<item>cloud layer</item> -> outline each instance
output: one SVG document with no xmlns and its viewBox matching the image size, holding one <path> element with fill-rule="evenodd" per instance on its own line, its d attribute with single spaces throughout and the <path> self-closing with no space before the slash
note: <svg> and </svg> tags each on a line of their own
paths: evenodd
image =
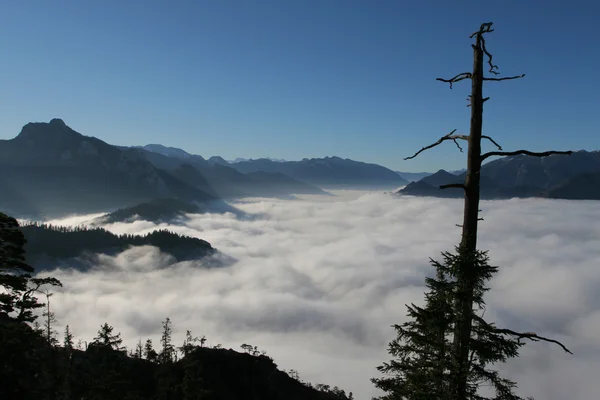
<svg viewBox="0 0 600 400">
<path fill-rule="evenodd" d="M 283 369 L 298 369 L 302 380 L 338 385 L 363 400 L 378 394 L 369 380 L 378 374 L 374 367 L 389 359 L 386 344 L 395 336 L 391 325 L 405 320 L 405 303 L 423 301 L 423 276 L 431 272 L 428 257 L 438 258 L 441 250 L 450 250 L 459 241 L 462 201 L 450 199 L 396 197 L 379 193 L 337 192 L 335 197 L 306 196 L 297 200 L 248 199 L 235 205 L 251 217 L 240 219 L 232 214 L 192 215 L 189 221 L 167 227 L 177 232 L 205 239 L 225 254 L 239 260 L 228 268 L 204 269 L 201 262 L 174 263 L 172 258 L 151 247 L 133 248 L 115 257 L 102 256 L 96 271 L 84 273 L 57 271 L 52 274 L 63 281 L 64 287 L 53 299 L 53 306 L 61 325 L 69 323 L 75 335 L 90 341 L 105 320 L 122 333 L 127 345 L 132 347 L 139 338 L 159 339 L 162 320 L 169 315 L 174 325 L 176 344 L 182 341 L 186 328 L 208 337 L 208 343 L 236 349 L 245 342 L 266 350 Z M 527 344 L 520 358 L 498 367 L 519 382 L 520 394 L 546 400 L 595 399 L 600 389 L 597 373 L 600 363 L 600 203 L 529 199 L 483 202 L 480 247 L 489 250 L 492 264 L 501 266 L 488 297 L 486 317 L 510 329 L 530 331 L 562 340 L 576 355 L 566 355 L 560 348 L 543 343 Z M 115 233 L 143 233 L 168 226 L 141 221 L 106 226 Z M 79 224 L 85 217 L 53 222 Z"/>
</svg>

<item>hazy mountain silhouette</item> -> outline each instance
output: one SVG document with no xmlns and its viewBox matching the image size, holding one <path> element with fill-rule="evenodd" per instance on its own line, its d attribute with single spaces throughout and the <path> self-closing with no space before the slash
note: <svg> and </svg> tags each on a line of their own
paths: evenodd
<svg viewBox="0 0 600 400">
<path fill-rule="evenodd" d="M 395 171 L 396 173 L 409 182 L 413 182 L 418 181 L 427 176 L 432 175 L 432 173 L 428 172 L 409 172 Z"/>
<path fill-rule="evenodd" d="M 146 153 L 146 158 L 157 167 L 168 171 L 179 179 L 191 185 L 196 184 L 204 179 L 199 187 L 209 193 L 214 193 L 224 198 L 232 198 L 254 196 L 260 197 L 267 196 L 284 196 L 292 194 L 326 194 L 319 188 L 281 174 L 271 174 L 251 175 L 243 173 L 232 167 L 221 157 L 211 157 L 208 161 L 199 156 L 190 155 L 182 150 L 180 152 L 166 151 L 153 145 L 150 147 L 146 146 L 142 147 Z M 167 157 L 167 153 L 176 155 Z M 161 152 L 156 152 L 151 149 L 156 149 Z"/>
<path fill-rule="evenodd" d="M 219 156 L 212 156 L 206 161 L 212 165 L 217 164 L 227 166 L 229 166 L 229 164 L 226 160 Z"/>
<path fill-rule="evenodd" d="M 275 162 L 268 159 L 261 159 L 237 162 L 231 165 L 239 171 L 244 173 L 261 172 L 281 173 L 303 182 L 325 188 L 345 187 L 350 188 L 390 188 L 408 184 L 406 180 L 393 171 L 376 164 L 370 164 L 337 157 L 304 159 L 300 161 Z"/>
<path fill-rule="evenodd" d="M 158 169 L 147 160 L 142 152 L 136 149 L 124 149 L 112 146 L 96 138 L 84 136 L 70 128 L 61 119 L 54 119 L 48 123 L 30 123 L 24 126 L 18 136 L 9 140 L 0 140 L 0 166 L 3 172 L 0 177 L 0 183 L 4 192 L 0 200 L 0 208 L 18 216 L 38 218 L 63 216 L 69 214 L 99 212 L 135 204 L 155 198 L 175 197 L 193 201 L 214 200 L 215 196 L 200 189 L 189 185 L 170 174 Z"/>
<path fill-rule="evenodd" d="M 446 184 L 451 183 L 458 183 L 462 179 L 442 169 L 440 169 L 435 173 L 421 179 L 420 182 L 426 183 L 435 187 Z"/>
</svg>

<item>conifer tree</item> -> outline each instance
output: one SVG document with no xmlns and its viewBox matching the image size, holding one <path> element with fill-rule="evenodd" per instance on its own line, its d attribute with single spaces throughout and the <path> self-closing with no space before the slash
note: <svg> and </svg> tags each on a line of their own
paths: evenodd
<svg viewBox="0 0 600 400">
<path fill-rule="evenodd" d="M 137 344 L 136 343 L 135 351 L 133 351 L 132 357 L 138 359 L 143 359 L 144 349 L 141 339 L 140 338 Z"/>
<path fill-rule="evenodd" d="M 477 249 L 481 170 L 482 162 L 491 156 L 508 156 L 521 154 L 540 157 L 556 154 L 570 155 L 571 151 L 550 151 L 539 153 L 523 150 L 504 152 L 499 144 L 492 138 L 482 134 L 483 105 L 489 98 L 483 98 L 483 81 L 502 81 L 522 78 L 526 75 L 506 77 L 486 77 L 483 73 L 484 55 L 488 58 L 489 72 L 498 76 L 497 66 L 492 63 L 492 54 L 487 50 L 484 34 L 492 32 L 492 23 L 485 23 L 470 37 L 475 39 L 473 71 L 461 73 L 450 79 L 437 79 L 451 84 L 465 80 L 472 80 L 472 90 L 468 100 L 471 108 L 470 135 L 455 134 L 455 130 L 440 138 L 437 142 L 425 147 L 406 159 L 411 159 L 423 152 L 449 140 L 454 141 L 460 150 L 459 139 L 468 142 L 467 174 L 464 183 L 452 183 L 440 186 L 440 189 L 458 188 L 464 190 L 464 208 L 461 240 L 454 253 L 443 252 L 443 263 L 430 260 L 436 269 L 436 278 L 426 278 L 427 293 L 424 307 L 408 306 L 409 321 L 401 325 L 395 325 L 398 337 L 390 343 L 389 352 L 395 359 L 377 368 L 386 375 L 372 380 L 376 386 L 388 393 L 380 399 L 433 400 L 473 400 L 487 399 L 477 391 L 484 383 L 495 390 L 495 399 L 512 400 L 520 398 L 513 393 L 516 383 L 501 377 L 490 366 L 517 356 L 522 339 L 541 340 L 555 343 L 570 353 L 561 343 L 530 332 L 521 333 L 506 329 L 501 329 L 483 319 L 484 306 L 483 296 L 487 289 L 486 285 L 498 268 L 490 266 L 487 253 Z M 500 150 L 481 153 L 481 139 L 488 140 Z"/>
<path fill-rule="evenodd" d="M 64 333 L 63 342 L 63 346 L 64 348 L 69 350 L 73 350 L 74 346 L 74 342 L 73 341 L 74 337 L 70 329 L 69 325 L 66 325 Z"/>
<path fill-rule="evenodd" d="M 125 348 L 121 347 L 122 342 L 121 333 L 113 334 L 114 328 L 106 323 L 104 323 L 98 332 L 98 336 L 94 338 L 92 343 L 103 347 L 118 351 L 121 351 Z"/>
<path fill-rule="evenodd" d="M 56 278 L 32 278 L 34 268 L 26 262 L 24 248 L 26 241 L 17 221 L 4 213 L 0 213 L 0 286 L 4 290 L 0 295 L 0 316 L 5 315 L 13 319 L 26 322 L 33 322 L 37 317 L 33 311 L 43 306 L 34 295 L 39 292 L 41 287 L 46 285 L 55 286 L 63 286 Z"/>
<path fill-rule="evenodd" d="M 187 330 L 183 345 L 179 348 L 179 349 L 184 356 L 186 356 L 192 352 L 194 348 L 198 347 L 197 343 L 201 340 L 197 337 L 193 337 L 191 331 Z"/>
<path fill-rule="evenodd" d="M 58 344 L 58 340 L 55 338 L 58 333 L 53 327 L 57 322 L 54 312 L 51 311 L 50 304 L 50 298 L 53 294 L 46 290 L 42 292 L 46 297 L 45 310 L 42 315 L 45 319 L 44 326 L 44 330 L 45 338 L 47 342 L 50 346 L 54 346 Z"/>
<path fill-rule="evenodd" d="M 66 325 L 63 338 L 63 348 L 65 349 L 65 353 L 62 358 L 60 369 L 58 373 L 61 379 L 58 398 L 62 400 L 70 400 L 72 396 L 71 377 L 72 357 L 74 346 L 74 337 L 70 329 L 69 325 Z"/>
<path fill-rule="evenodd" d="M 156 362 L 158 357 L 157 352 L 154 350 L 152 341 L 151 339 L 147 339 L 144 345 L 144 358 L 149 361 L 154 362 Z"/>
<path fill-rule="evenodd" d="M 162 324 L 163 328 L 161 339 L 161 350 L 158 356 L 159 362 L 164 364 L 174 362 L 174 353 L 175 349 L 172 343 L 172 326 L 170 318 L 167 317 L 165 321 L 164 320 Z"/>
</svg>

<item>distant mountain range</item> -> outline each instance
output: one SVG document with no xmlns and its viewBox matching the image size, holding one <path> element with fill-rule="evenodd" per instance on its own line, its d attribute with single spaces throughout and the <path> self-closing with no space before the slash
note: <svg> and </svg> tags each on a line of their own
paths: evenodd
<svg viewBox="0 0 600 400">
<path fill-rule="evenodd" d="M 561 199 L 600 200 L 600 151 L 594 151 L 590 152 L 581 150 L 569 155 L 553 155 L 542 158 L 521 155 L 497 159 L 483 165 L 481 171 L 481 196 L 485 199 L 498 199 L 518 197 L 522 198 L 535 197 L 554 198 Z M 400 194 L 419 196 L 452 197 L 463 197 L 463 190 L 458 188 L 439 189 L 440 185 L 464 182 L 466 173 L 455 175 L 443 170 L 411 183 L 399 191 Z"/>
<path fill-rule="evenodd" d="M 335 157 L 315 158 L 292 161 L 266 159 L 240 160 L 232 164 L 217 155 L 207 159 L 180 149 L 156 144 L 132 147 L 114 146 L 93 137 L 85 136 L 68 127 L 61 119 L 54 119 L 48 123 L 27 123 L 16 138 L 0 141 L 0 186 L 3 192 L 0 198 L 0 210 L 16 217 L 38 220 L 76 214 L 103 212 L 117 212 L 108 218 L 118 220 L 137 215 L 141 218 L 163 218 L 168 215 L 179 216 L 190 211 L 233 210 L 224 200 L 243 197 L 289 197 L 295 194 L 327 194 L 322 188 L 382 189 L 388 190 L 407 185 L 399 192 L 404 194 L 449 197 L 462 196 L 460 190 L 437 190 L 439 182 L 464 180 L 464 171 L 457 176 L 442 170 L 434 174 L 395 172 L 379 165 Z M 554 156 L 543 158 L 516 156 L 491 161 L 482 167 L 482 197 L 487 198 L 528 197 L 536 196 L 557 198 L 599 199 L 600 152 L 579 151 L 570 156 Z"/>
<path fill-rule="evenodd" d="M 157 168 L 168 172 L 187 184 L 198 186 L 207 192 L 223 198 L 242 197 L 257 197 L 286 196 L 290 194 L 327 194 L 322 189 L 275 172 L 270 172 L 259 174 L 245 174 L 232 167 L 222 157 L 211 157 L 208 161 L 197 155 L 192 155 L 182 150 L 170 148 L 158 145 L 148 145 L 136 148 L 143 152 L 146 159 Z"/>
<path fill-rule="evenodd" d="M 232 160 L 226 161 L 230 164 L 241 162 L 251 161 L 254 159 L 248 158 L 237 158 L 234 160 Z M 287 162 L 285 161 L 287 160 L 281 159 L 266 157 L 265 159 L 276 162 Z"/>
<path fill-rule="evenodd" d="M 14 139 L 0 141 L 0 185 L 3 191 L 0 201 L 0 209 L 16 217 L 32 219 L 56 218 L 68 215 L 121 210 L 120 216 L 126 215 L 123 210 L 146 204 L 141 209 L 148 210 L 147 204 L 160 199 L 175 199 L 188 204 L 179 211 L 190 208 L 190 204 L 201 205 L 200 209 L 226 209 L 225 199 L 244 197 L 288 197 L 294 194 L 328 194 L 320 187 L 380 187 L 393 188 L 408 183 L 388 168 L 335 157 L 291 162 L 265 159 L 241 161 L 231 164 L 218 155 L 207 159 L 180 149 L 156 144 L 132 147 L 114 146 L 96 138 L 82 135 L 69 127 L 60 119 L 54 119 L 47 123 L 27 123 Z M 168 207 L 173 211 L 173 203 Z"/>
<path fill-rule="evenodd" d="M 278 162 L 267 159 L 261 159 L 238 162 L 230 165 L 237 170 L 244 173 L 267 172 L 284 174 L 298 180 L 325 188 L 340 188 L 369 189 L 377 188 L 388 189 L 408 184 L 406 180 L 393 171 L 379 165 L 360 162 L 348 159 L 343 159 L 339 157 L 326 157 L 324 158 L 306 158 L 300 161 L 292 161 Z"/>
</svg>

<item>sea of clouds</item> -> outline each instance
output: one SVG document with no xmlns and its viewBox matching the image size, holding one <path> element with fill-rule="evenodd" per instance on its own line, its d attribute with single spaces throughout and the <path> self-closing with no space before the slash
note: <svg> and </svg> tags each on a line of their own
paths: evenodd
<svg viewBox="0 0 600 400">
<path fill-rule="evenodd" d="M 227 267 L 204 268 L 211 260 L 175 263 L 171 257 L 151 247 L 132 248 L 114 257 L 102 256 L 96 269 L 88 273 L 52 271 L 65 285 L 52 299 L 52 307 L 61 325 L 69 324 L 76 337 L 90 341 L 104 321 L 114 326 L 131 349 L 139 339 L 152 338 L 157 345 L 161 330 L 161 321 L 170 316 L 178 345 L 188 328 L 195 335 L 206 335 L 209 344 L 236 349 L 244 342 L 266 350 L 282 370 L 297 369 L 302 380 L 335 385 L 354 393 L 356 399 L 368 399 L 377 394 L 369 378 L 379 376 L 375 367 L 388 359 L 387 344 L 396 335 L 391 325 L 405 320 L 405 303 L 422 303 L 425 275 L 431 273 L 429 257 L 440 259 L 440 251 L 453 249 L 460 239 L 462 200 L 402 197 L 381 193 L 340 191 L 329 197 L 305 196 L 296 200 L 248 199 L 232 204 L 245 214 L 194 214 L 174 225 L 159 225 L 145 221 L 104 226 L 112 232 L 142 234 L 161 227 L 207 240 L 223 254 L 238 261 Z M 600 388 L 600 202 L 529 199 L 485 202 L 481 204 L 480 249 L 488 249 L 492 264 L 500 267 L 487 299 L 486 319 L 509 329 L 534 332 L 563 341 L 575 355 L 566 354 L 560 347 L 542 342 L 530 343 L 522 349 L 521 357 L 497 367 L 519 383 L 519 394 L 545 400 L 596 399 Z M 91 219 L 90 215 L 51 222 L 74 225 Z"/>
</svg>

